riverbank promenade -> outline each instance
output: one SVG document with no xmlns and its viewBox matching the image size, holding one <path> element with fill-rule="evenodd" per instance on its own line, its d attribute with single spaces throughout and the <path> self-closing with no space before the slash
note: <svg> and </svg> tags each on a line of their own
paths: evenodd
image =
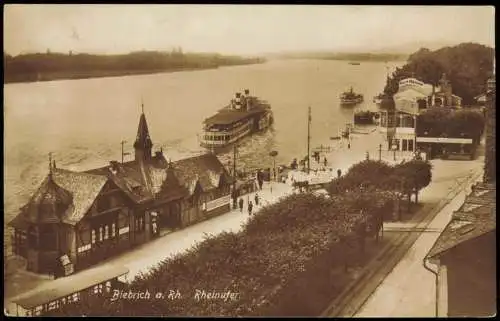
<svg viewBox="0 0 500 321">
<path fill-rule="evenodd" d="M 124 266 L 129 269 L 129 273 L 126 277 L 125 281 L 132 281 L 135 276 L 148 271 L 150 267 L 156 265 L 164 259 L 185 251 L 192 247 L 197 243 L 203 241 L 206 235 L 216 235 L 225 231 L 232 232 L 238 232 L 250 217 L 247 209 L 248 199 L 254 204 L 253 214 L 258 214 L 259 209 L 264 205 L 274 203 L 293 192 L 290 185 L 274 182 L 264 183 L 262 190 L 257 192 L 260 200 L 258 206 L 255 205 L 254 193 L 243 195 L 244 207 L 242 212 L 238 209 L 233 209 L 227 213 L 201 222 L 183 229 L 172 232 L 157 239 L 112 258 L 95 266 L 118 265 Z M 27 291 L 37 288 L 41 290 L 49 286 L 52 281 L 46 277 L 22 270 L 15 270 L 5 275 L 4 302 L 8 303 L 17 296 Z"/>
</svg>

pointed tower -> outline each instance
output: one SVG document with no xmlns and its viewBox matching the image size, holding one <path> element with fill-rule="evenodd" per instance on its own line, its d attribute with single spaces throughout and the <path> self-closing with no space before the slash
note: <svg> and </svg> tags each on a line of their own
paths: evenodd
<svg viewBox="0 0 500 321">
<path fill-rule="evenodd" d="M 152 147 L 153 145 L 150 137 L 146 119 L 144 112 L 143 104 L 142 106 L 142 112 L 140 118 L 136 139 L 134 144 L 135 154 L 135 160 L 137 161 L 150 160 L 152 157 Z"/>
</svg>

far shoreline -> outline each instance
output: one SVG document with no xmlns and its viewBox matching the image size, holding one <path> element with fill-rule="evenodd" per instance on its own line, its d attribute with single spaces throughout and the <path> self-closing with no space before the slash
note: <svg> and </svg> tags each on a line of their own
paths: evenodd
<svg viewBox="0 0 500 321">
<path fill-rule="evenodd" d="M 218 69 L 222 67 L 241 66 L 248 65 L 261 64 L 266 61 L 261 62 L 246 63 L 199 67 L 183 67 L 171 69 L 146 70 L 128 71 L 118 71 L 114 72 L 104 71 L 94 71 L 79 73 L 75 73 L 63 72 L 59 73 L 53 72 L 47 73 L 40 79 L 10 79 L 6 80 L 4 77 L 4 85 L 10 84 L 31 83 L 46 82 L 64 80 L 76 80 L 102 78 L 112 78 L 129 76 L 158 74 L 190 71 Z"/>
</svg>

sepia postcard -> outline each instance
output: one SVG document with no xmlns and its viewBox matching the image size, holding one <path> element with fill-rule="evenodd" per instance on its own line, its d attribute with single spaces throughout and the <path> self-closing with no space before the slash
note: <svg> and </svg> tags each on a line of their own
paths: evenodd
<svg viewBox="0 0 500 321">
<path fill-rule="evenodd" d="M 4 316 L 269 317 L 494 317 L 497 312 L 496 246 L 496 165 L 495 8 L 491 6 L 383 6 L 327 5 L 5 4 L 4 11 Z"/>
</svg>

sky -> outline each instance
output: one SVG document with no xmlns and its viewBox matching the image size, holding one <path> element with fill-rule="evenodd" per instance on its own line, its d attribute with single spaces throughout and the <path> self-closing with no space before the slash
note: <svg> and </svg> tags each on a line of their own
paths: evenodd
<svg viewBox="0 0 500 321">
<path fill-rule="evenodd" d="M 112 54 L 143 50 L 170 50 L 174 47 L 182 47 L 184 52 L 214 52 L 247 55 L 285 51 L 311 51 L 318 50 L 341 51 L 365 51 L 390 48 L 413 43 L 436 43 L 457 44 L 463 42 L 476 42 L 494 47 L 494 6 L 368 6 L 296 5 L 131 5 L 37 4 L 19 5 L 4 5 L 4 52 L 13 55 L 30 52 L 80 52 Z"/>
</svg>

